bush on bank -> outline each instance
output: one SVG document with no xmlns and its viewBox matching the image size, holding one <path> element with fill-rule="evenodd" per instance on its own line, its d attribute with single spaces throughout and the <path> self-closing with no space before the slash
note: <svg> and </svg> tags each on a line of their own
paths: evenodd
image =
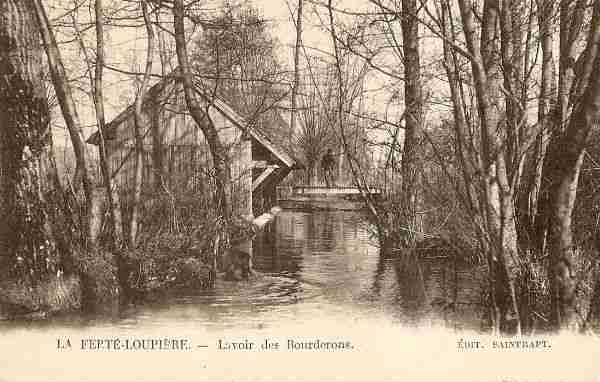
<svg viewBox="0 0 600 382">
<path fill-rule="evenodd" d="M 65 276 L 59 273 L 58 275 L 54 275 L 48 276 L 35 285 L 25 282 L 13 279 L 0 282 L 0 320 L 20 318 L 23 319 L 36 319 L 45 318 L 49 315 L 61 312 L 75 311 L 81 309 L 81 284 L 79 279 L 76 275 Z"/>
<path fill-rule="evenodd" d="M 72 219 L 63 218 L 52 223 L 56 232 L 64 233 L 64 246 L 60 264 L 40 280 L 33 280 L 28 271 L 16 272 L 14 259 L 7 258 L 7 267 L 3 266 L 0 287 L 0 319 L 29 317 L 36 320 L 56 313 L 80 310 L 97 312 L 115 309 L 120 302 L 143 300 L 156 294 L 174 288 L 207 288 L 214 284 L 216 276 L 215 268 L 220 258 L 231 245 L 252 238 L 255 232 L 252 224 L 239 217 L 224 221 L 217 213 L 209 195 L 184 190 L 176 194 L 166 192 L 148 195 L 142 203 L 137 244 L 117 251 L 113 249 L 109 231 L 108 210 L 103 215 L 103 232 L 96 248 L 85 248 L 85 234 L 78 208 L 65 212 L 73 215 Z M 129 207 L 125 202 L 122 206 L 123 218 L 129 216 Z"/>
<path fill-rule="evenodd" d="M 167 193 L 145 200 L 141 214 L 142 218 L 137 246 L 124 252 L 124 261 L 128 271 L 127 286 L 135 297 L 142 297 L 146 294 L 171 288 L 208 288 L 214 283 L 216 276 L 216 268 L 220 258 L 231 245 L 241 241 L 251 239 L 255 232 L 252 224 L 239 216 L 227 221 L 217 214 L 211 199 L 205 195 L 184 191 L 176 195 Z"/>
</svg>

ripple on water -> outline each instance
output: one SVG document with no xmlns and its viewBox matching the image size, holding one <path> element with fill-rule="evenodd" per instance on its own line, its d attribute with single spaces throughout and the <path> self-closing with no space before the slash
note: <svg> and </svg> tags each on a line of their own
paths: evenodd
<svg viewBox="0 0 600 382">
<path fill-rule="evenodd" d="M 481 299 L 481 279 L 486 272 L 462 267 L 442 261 L 408 261 L 389 260 L 379 256 L 378 250 L 370 241 L 366 221 L 358 212 L 324 211 L 309 214 L 284 210 L 275 220 L 271 229 L 254 241 L 254 264 L 259 273 L 248 281 L 238 282 L 218 281 L 211 290 L 179 292 L 162 300 L 128 308 L 119 312 L 116 317 L 95 317 L 89 319 L 78 316 L 58 322 L 57 326 L 120 327 L 131 328 L 153 326 L 179 327 L 191 324 L 217 330 L 224 327 L 252 328 L 285 325 L 316 317 L 326 318 L 335 322 L 375 317 L 405 325 L 436 319 L 446 324 L 452 321 L 470 319 L 470 326 L 476 326 L 481 318 L 475 306 Z"/>
</svg>

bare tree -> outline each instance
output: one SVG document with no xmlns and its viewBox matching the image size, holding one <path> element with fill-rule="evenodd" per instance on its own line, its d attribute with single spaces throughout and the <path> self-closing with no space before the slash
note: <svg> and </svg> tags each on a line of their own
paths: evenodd
<svg viewBox="0 0 600 382">
<path fill-rule="evenodd" d="M 446 66 L 450 82 L 457 135 L 464 135 L 464 103 L 459 94 L 456 52 L 461 53 L 470 62 L 481 127 L 480 153 L 470 166 L 464 165 L 465 181 L 472 178 L 469 167 L 477 169 L 473 174 L 482 173 L 481 189 L 470 196 L 471 205 L 481 205 L 481 231 L 492 255 L 489 259 L 498 322 L 506 321 L 506 315 L 510 309 L 518 315 L 520 323 L 529 326 L 529 301 L 520 301 L 518 295 L 527 295 L 527 290 L 518 292 L 517 282 L 526 284 L 527 270 L 534 260 L 549 254 L 550 264 L 548 271 L 551 288 L 551 321 L 557 326 L 574 328 L 582 323 L 578 313 L 571 218 L 576 195 L 578 177 L 589 133 L 595 122 L 598 98 L 598 78 L 594 74 L 597 63 L 598 19 L 598 3 L 594 4 L 589 20 L 589 32 L 585 35 L 583 26 L 587 10 L 583 1 L 563 1 L 560 6 L 560 40 L 558 90 L 555 96 L 553 62 L 552 57 L 554 8 L 551 3 L 538 1 L 539 42 L 542 50 L 541 79 L 537 124 L 528 125 L 526 121 L 527 84 L 531 79 L 525 52 L 529 49 L 528 40 L 523 38 L 523 23 L 518 15 L 523 8 L 523 1 L 485 1 L 481 22 L 481 40 L 478 42 L 474 3 L 466 1 L 459 2 L 467 50 L 461 50 L 453 28 L 445 28 L 443 35 L 446 48 Z M 446 26 L 451 24 L 451 7 L 443 2 Z M 516 220 L 515 205 L 520 205 L 522 211 Z M 459 141 L 463 148 L 470 143 L 464 138 Z M 518 197 L 516 190 L 520 185 L 524 196 Z M 510 296 L 511 307 L 503 296 Z M 534 12 L 530 6 L 530 21 Z"/>
<path fill-rule="evenodd" d="M 580 170 L 591 129 L 595 127 L 600 116 L 600 59 L 598 49 L 600 41 L 600 2 L 594 1 L 587 36 L 585 36 L 583 25 L 587 8 L 584 1 L 566 1 L 560 1 L 560 54 L 558 88 L 555 115 L 549 120 L 551 135 L 543 165 L 541 192 L 537 215 L 538 236 L 546 237 L 547 249 L 550 259 L 549 275 L 551 284 L 552 308 L 552 320 L 559 328 L 578 328 L 581 324 L 581 317 L 577 312 L 576 279 L 573 266 L 576 256 L 574 247 L 572 227 L 572 215 L 576 197 Z M 585 47 L 577 55 L 576 42 L 584 40 Z"/>
<path fill-rule="evenodd" d="M 298 128 L 294 133 L 295 152 L 305 163 L 305 179 L 300 180 L 308 184 L 317 184 L 319 179 L 319 160 L 328 148 L 339 145 L 335 134 L 337 98 L 337 90 L 335 84 L 336 76 L 331 67 L 326 67 L 322 73 L 316 71 L 315 65 L 311 63 L 311 71 L 307 82 L 312 82 L 300 99 L 298 113 L 300 123 Z"/>
<path fill-rule="evenodd" d="M 186 43 L 184 18 L 185 20 L 185 8 L 183 0 L 175 0 L 173 3 L 173 14 L 176 49 L 185 97 L 188 108 L 194 120 L 202 130 L 209 146 L 215 170 L 216 185 L 217 193 L 217 205 L 224 217 L 228 218 L 232 215 L 231 174 L 230 167 L 226 149 L 221 142 L 215 126 L 205 120 L 206 114 L 196 96 L 194 86 L 193 75 L 189 61 Z"/>
<path fill-rule="evenodd" d="M 114 244 L 115 248 L 120 248 L 123 243 L 123 228 L 121 210 L 117 190 L 113 187 L 113 183 L 107 156 L 106 144 L 104 134 L 106 124 L 104 108 L 103 83 L 103 74 L 105 62 L 104 31 L 104 12 L 102 0 L 96 0 L 95 5 L 96 50 L 95 74 L 93 88 L 93 96 L 96 115 L 96 120 L 98 125 L 100 164 L 111 218 L 111 222 Z"/>
<path fill-rule="evenodd" d="M 155 40 L 153 27 L 149 18 L 148 10 L 148 6 L 145 0 L 141 0 L 140 3 L 146 27 L 147 37 L 147 47 L 145 71 L 142 82 L 136 96 L 134 112 L 136 158 L 135 156 L 135 174 L 133 196 L 131 217 L 130 217 L 129 240 L 129 245 L 135 247 L 138 226 L 139 205 L 141 197 L 143 169 L 144 142 L 142 125 L 143 121 L 142 107 L 152 71 L 154 48 Z"/>
<path fill-rule="evenodd" d="M 296 131 L 297 108 L 297 98 L 298 92 L 300 85 L 300 77 L 299 73 L 300 69 L 299 67 L 300 49 L 302 42 L 302 16 L 303 0 L 298 0 L 297 15 L 297 19 L 295 24 L 296 28 L 296 43 L 294 53 L 294 81 L 292 90 L 291 101 L 291 112 L 290 127 L 292 132 Z"/>
<path fill-rule="evenodd" d="M 402 162 L 402 193 L 405 201 L 403 207 L 406 211 L 405 224 L 414 231 L 423 232 L 422 212 L 423 214 L 421 184 L 422 162 L 420 145 L 423 141 L 423 95 L 421 79 L 421 69 L 419 47 L 419 30 L 418 13 L 419 5 L 416 0 L 402 0 L 402 7 L 401 18 L 403 63 L 405 80 L 404 85 L 405 123 Z M 414 241 L 414 235 L 408 235 Z"/>
<path fill-rule="evenodd" d="M 328 0 L 327 6 L 329 19 L 329 29 L 333 44 L 334 52 L 334 63 L 338 90 L 337 95 L 337 106 L 335 123 L 340 137 L 341 144 L 345 148 L 344 152 L 347 159 L 354 183 L 357 185 L 361 195 L 368 209 L 370 215 L 377 228 L 382 243 L 386 241 L 387 229 L 382 212 L 378 208 L 378 203 L 370 193 L 367 177 L 356 157 L 353 156 L 353 152 L 349 150 L 350 144 L 347 136 L 345 127 L 348 115 L 347 112 L 348 105 L 352 105 L 353 101 L 358 95 L 354 90 L 359 89 L 355 86 L 351 86 L 348 76 L 344 76 L 342 53 L 339 44 L 339 38 L 337 33 L 332 0 Z M 369 66 L 363 65 L 361 72 L 364 72 Z M 359 76 L 362 81 L 364 74 Z"/>
<path fill-rule="evenodd" d="M 85 195 L 87 220 L 88 237 L 93 240 L 96 235 L 93 231 L 98 224 L 94 222 L 95 218 L 92 212 L 94 210 L 93 205 L 98 202 L 94 198 L 94 186 L 91 177 L 93 173 L 87 153 L 82 133 L 81 125 L 79 116 L 68 81 L 60 52 L 45 10 L 40 0 L 34 0 L 32 4 L 46 53 L 49 68 L 57 99 L 61 108 L 63 117 L 68 129 L 76 159 L 77 166 L 75 174 L 74 185 L 78 186 L 79 182 L 82 182 Z"/>
<path fill-rule="evenodd" d="M 401 118 L 393 123 L 378 123 L 384 121 L 371 118 L 363 113 L 356 113 L 352 115 L 366 121 L 377 123 L 393 130 L 389 135 L 394 137 L 395 146 L 399 130 L 403 130 L 404 140 L 397 146 L 402 147 L 401 166 L 401 183 L 398 190 L 390 190 L 403 206 L 398 208 L 399 218 L 383 220 L 394 221 L 393 225 L 384 230 L 390 237 L 382 242 L 401 241 L 392 244 L 407 247 L 413 246 L 417 240 L 424 235 L 422 193 L 423 151 L 420 149 L 425 141 L 423 134 L 424 112 L 424 102 L 421 59 L 419 47 L 420 35 L 419 29 L 421 4 L 416 1 L 408 0 L 400 2 L 390 2 L 374 0 L 369 2 L 373 7 L 372 12 L 355 12 L 338 9 L 332 4 L 327 4 L 327 8 L 342 15 L 355 17 L 357 21 L 350 28 L 340 24 L 333 38 L 340 50 L 344 50 L 362 59 L 367 67 L 391 81 L 401 84 L 404 108 Z M 392 91 L 392 98 L 397 98 L 398 91 Z M 369 33 L 370 28 L 377 30 L 376 34 Z M 382 36 L 377 39 L 371 36 Z"/>
</svg>

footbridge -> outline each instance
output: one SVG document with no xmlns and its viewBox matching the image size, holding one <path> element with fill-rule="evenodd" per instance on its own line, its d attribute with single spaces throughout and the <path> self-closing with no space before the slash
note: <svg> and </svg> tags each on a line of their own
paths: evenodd
<svg viewBox="0 0 600 382">
<path fill-rule="evenodd" d="M 303 196 L 332 196 L 339 197 L 359 195 L 361 194 L 361 190 L 357 187 L 353 186 L 340 186 L 332 185 L 334 186 L 312 185 L 297 185 L 292 187 L 292 195 Z M 382 193 L 382 189 L 376 186 L 369 186 L 368 189 L 364 189 L 364 192 L 373 195 L 379 195 Z"/>
</svg>

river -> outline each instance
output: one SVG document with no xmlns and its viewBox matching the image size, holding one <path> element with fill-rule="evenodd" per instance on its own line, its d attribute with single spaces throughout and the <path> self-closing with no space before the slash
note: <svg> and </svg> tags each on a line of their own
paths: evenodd
<svg viewBox="0 0 600 382">
<path fill-rule="evenodd" d="M 172 295 L 168 298 L 124 308 L 110 315 L 72 315 L 34 322 L 4 322 L 0 331 L 3 349 L 0 353 L 0 380 L 126 381 L 202 380 L 271 381 L 292 380 L 307 381 L 338 380 L 351 381 L 456 380 L 467 381 L 498 380 L 498 375 L 531 377 L 523 380 L 550 380 L 586 380 L 587 373 L 596 361 L 597 343 L 577 344 L 581 355 L 574 362 L 581 366 L 561 369 L 547 367 L 563 363 L 571 343 L 551 345 L 564 352 L 529 351 L 525 362 L 521 352 L 500 352 L 491 348 L 491 341 L 500 339 L 486 337 L 480 332 L 485 323 L 482 306 L 482 292 L 485 274 L 482 269 L 437 256 L 431 259 L 385 258 L 380 255 L 363 216 L 357 211 L 322 211 L 310 213 L 284 210 L 254 242 L 254 265 L 258 273 L 252 280 L 241 282 L 218 281 L 214 289 Z M 183 351 L 92 350 L 90 341 L 122 340 L 131 342 L 162 338 L 184 340 L 187 344 Z M 294 346 L 315 341 L 351 344 L 341 350 L 297 350 Z M 483 341 L 487 350 L 478 352 L 460 350 L 456 344 L 463 341 Z M 256 350 L 228 350 L 231 343 L 242 344 L 253 343 Z M 573 371 L 581 371 L 578 379 L 573 379 Z M 278 347 L 265 349 L 266 345 Z"/>
<path fill-rule="evenodd" d="M 73 316 L 59 317 L 46 322 L 30 323 L 26 325 L 122 328 L 175 327 L 189 325 L 199 325 L 210 330 L 262 328 L 272 328 L 316 320 L 332 320 L 336 322 L 354 323 L 366 320 L 378 320 L 407 327 L 437 327 L 479 330 L 484 322 L 481 308 L 482 272 L 475 272 L 471 266 L 460 265 L 448 258 L 438 258 L 427 260 L 388 258 L 381 256 L 364 217 L 359 211 L 329 211 L 305 212 L 285 210 L 254 241 L 254 266 L 259 275 L 250 281 L 236 282 L 218 281 L 214 289 L 182 293 L 154 302 L 123 308 L 113 315 Z"/>
</svg>

